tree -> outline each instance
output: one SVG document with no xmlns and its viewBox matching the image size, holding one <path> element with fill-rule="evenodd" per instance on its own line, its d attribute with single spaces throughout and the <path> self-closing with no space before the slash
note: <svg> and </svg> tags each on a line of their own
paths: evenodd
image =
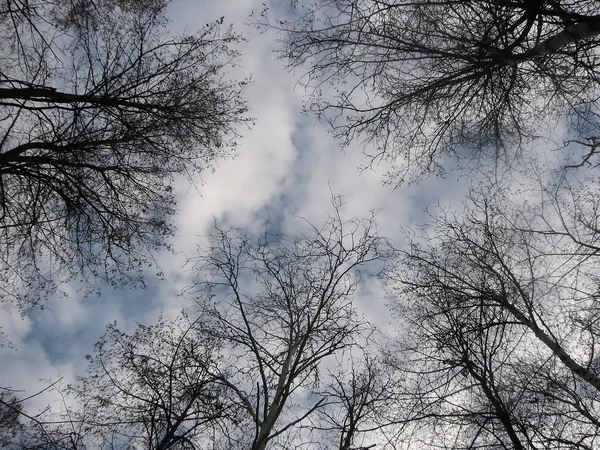
<svg viewBox="0 0 600 450">
<path fill-rule="evenodd" d="M 162 320 L 151 326 L 140 325 L 134 334 L 120 332 L 114 324 L 109 326 L 107 333 L 96 346 L 95 356 L 89 356 L 89 375 L 69 387 L 67 395 L 82 406 L 67 413 L 65 422 L 77 425 L 77 438 L 89 448 L 152 448 L 157 450 L 197 448 L 200 444 L 210 441 L 215 429 L 225 430 L 239 415 L 239 404 L 233 400 L 215 374 L 221 358 L 222 343 L 210 337 L 203 329 L 199 321 L 193 321 L 182 313 L 174 322 Z M 59 428 L 50 425 L 55 435 Z M 72 429 L 66 429 L 62 434 L 69 434 Z"/>
<path fill-rule="evenodd" d="M 153 326 L 139 326 L 134 334 L 122 333 L 113 323 L 107 327 L 107 332 L 97 344 L 94 357 L 88 355 L 88 376 L 78 378 L 74 384 L 55 390 L 62 405 L 60 413 L 53 412 L 50 406 L 39 414 L 32 416 L 18 409 L 13 409 L 17 419 L 21 416 L 22 424 L 5 443 L 3 448 L 16 449 L 63 449 L 96 448 L 100 449 L 125 448 L 181 449 L 196 448 L 191 444 L 195 439 L 203 442 L 206 431 L 224 424 L 223 417 L 229 413 L 231 418 L 236 416 L 210 371 L 218 361 L 215 357 L 219 350 L 218 342 L 212 341 L 183 314 L 171 323 L 161 319 Z"/>
<path fill-rule="evenodd" d="M 3 37 L 0 47 L 0 110 L 2 117 L 0 148 L 0 230 L 2 234 L 0 265 L 2 301 L 15 303 L 24 311 L 42 301 L 45 295 L 53 293 L 61 282 L 74 278 L 84 281 L 90 289 L 100 279 L 115 285 L 140 280 L 143 266 L 153 262 L 152 253 L 166 244 L 174 230 L 175 196 L 172 185 L 178 176 L 187 176 L 191 182 L 216 159 L 233 150 L 236 125 L 247 121 L 245 103 L 240 95 L 247 81 L 227 81 L 226 70 L 238 57 L 233 45 L 242 38 L 218 20 L 194 34 L 174 35 L 168 31 L 164 0 L 109 1 L 5 0 L 0 4 L 0 27 Z"/>
<path fill-rule="evenodd" d="M 256 450 L 271 448 L 288 448 L 301 437 L 302 424 L 327 402 L 327 397 L 309 396 L 310 391 L 322 383 L 321 371 L 328 358 L 343 356 L 343 351 L 357 346 L 370 327 L 354 310 L 352 299 L 360 278 L 360 269 L 373 262 L 383 263 L 392 255 L 385 240 L 377 235 L 374 219 L 345 221 L 340 218 L 338 199 L 334 199 L 335 214 L 320 228 L 310 226 L 310 232 L 294 240 L 266 231 L 262 237 L 249 236 L 236 230 L 220 231 L 213 238 L 212 245 L 195 260 L 196 268 L 209 274 L 207 280 L 199 280 L 197 286 L 204 295 L 201 301 L 202 315 L 211 318 L 215 335 L 229 344 L 226 348 L 233 367 L 222 380 L 235 391 L 244 407 L 247 418 L 239 445 Z"/>
<path fill-rule="evenodd" d="M 398 283 L 398 314 L 410 327 L 410 341 L 400 346 L 407 361 L 399 364 L 408 381 L 406 388 L 408 423 L 429 424 L 429 429 L 448 429 L 452 440 L 446 444 L 450 448 L 474 448 L 490 446 L 494 448 L 596 448 L 600 433 L 598 339 L 597 317 L 598 311 L 597 248 L 597 196 L 585 195 L 595 189 L 584 185 L 577 189 L 563 179 L 560 185 L 543 193 L 541 202 L 519 204 L 510 200 L 513 192 L 491 191 L 471 196 L 462 219 L 443 211 L 434 221 L 431 234 L 415 235 L 393 275 Z"/>
<path fill-rule="evenodd" d="M 513 406 L 530 400 L 517 382 L 514 374 L 515 342 L 519 342 L 522 332 L 518 334 L 505 314 L 483 302 L 477 307 L 463 304 L 460 300 L 437 294 L 428 298 L 417 296 L 402 305 L 402 317 L 405 327 L 399 353 L 393 364 L 399 372 L 402 383 L 399 396 L 404 407 L 398 420 L 404 424 L 404 431 L 397 440 L 400 448 L 426 447 L 456 449 L 505 448 L 526 449 L 526 436 L 517 424 L 518 416 Z"/>
<path fill-rule="evenodd" d="M 510 148 L 538 135 L 539 126 L 548 120 L 567 116 L 573 128 L 586 139 L 579 142 L 590 146 L 598 136 L 598 111 L 595 103 L 598 93 L 600 30 L 600 8 L 597 2 L 589 0 L 486 0 L 482 1 L 462 0 L 298 0 L 296 4 L 297 14 L 291 20 L 270 20 L 265 12 L 257 21 L 260 25 L 279 30 L 282 46 L 279 54 L 291 67 L 306 70 L 301 80 L 311 95 L 306 109 L 331 123 L 333 132 L 345 147 L 359 137 L 365 142 L 377 144 L 375 152 L 369 155 L 371 163 L 384 159 L 397 162 L 388 182 L 396 185 L 408 178 L 442 170 L 441 161 L 449 155 L 466 156 L 484 163 L 490 154 L 495 162 Z"/>
<path fill-rule="evenodd" d="M 320 408 L 340 401 L 321 386 L 329 382 L 323 374 L 328 358 L 337 358 L 342 365 L 351 363 L 344 352 L 359 347 L 364 333 L 371 328 L 353 309 L 352 296 L 359 280 L 358 270 L 377 259 L 389 257 L 386 241 L 378 236 L 372 220 L 344 222 L 337 214 L 325 224 L 294 240 L 267 231 L 260 238 L 236 230 L 218 231 L 210 238 L 211 246 L 192 260 L 199 272 L 197 284 L 191 290 L 199 305 L 171 322 L 163 320 L 152 326 L 139 326 L 134 334 L 123 333 L 112 324 L 89 360 L 89 372 L 66 390 L 63 414 L 46 416 L 42 421 L 44 434 L 37 433 L 38 442 L 49 443 L 56 448 L 139 448 L 170 449 L 291 448 L 300 443 L 304 427 Z M 381 395 L 375 388 L 372 397 Z"/>
<path fill-rule="evenodd" d="M 326 403 L 315 412 L 315 417 L 310 418 L 310 424 L 304 426 L 311 432 L 312 441 L 320 444 L 321 448 L 343 450 L 365 450 L 373 448 L 386 448 L 386 443 L 394 440 L 389 436 L 398 431 L 394 428 L 397 418 L 396 406 L 399 402 L 397 387 L 398 383 L 388 365 L 384 365 L 381 359 L 364 350 L 355 357 L 351 357 L 349 362 L 342 367 L 339 366 L 328 375 L 329 381 L 319 388 L 318 396 L 326 399 Z"/>
<path fill-rule="evenodd" d="M 12 450 L 14 449 L 47 450 L 70 449 L 75 448 L 76 436 L 72 429 L 67 432 L 46 428 L 45 418 L 51 406 L 48 406 L 41 411 L 33 415 L 26 413 L 23 407 L 23 403 L 48 391 L 54 389 L 62 379 L 58 379 L 41 390 L 24 398 L 18 398 L 13 389 L 5 388 L 0 388 L 0 445 L 4 448 Z"/>
</svg>

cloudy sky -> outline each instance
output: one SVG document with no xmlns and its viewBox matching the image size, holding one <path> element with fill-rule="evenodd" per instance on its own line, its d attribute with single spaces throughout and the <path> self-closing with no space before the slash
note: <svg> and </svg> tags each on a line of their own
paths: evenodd
<svg viewBox="0 0 600 450">
<path fill-rule="evenodd" d="M 319 225 L 331 210 L 331 194 L 342 195 L 346 203 L 342 210 L 345 218 L 366 217 L 372 209 L 377 211 L 381 233 L 400 246 L 400 228 L 426 220 L 425 208 L 437 205 L 460 205 L 469 182 L 451 171 L 445 179 L 427 179 L 421 183 L 392 190 L 382 184 L 385 166 L 361 172 L 357 168 L 366 162 L 359 145 L 341 151 L 327 131 L 326 126 L 300 114 L 304 91 L 295 84 L 300 73 L 289 74 L 273 52 L 276 46 L 272 35 L 261 34 L 247 24 L 252 9 L 261 10 L 261 0 L 175 0 L 169 10 L 175 27 L 197 28 L 222 16 L 249 40 L 239 46 L 242 54 L 239 64 L 231 70 L 231 76 L 237 78 L 252 76 L 253 83 L 245 93 L 256 124 L 251 130 L 240 129 L 238 156 L 234 159 L 218 162 L 214 173 L 206 175 L 198 192 L 184 187 L 180 191 L 178 233 L 173 245 L 181 253 L 159 255 L 159 262 L 165 274 L 164 281 L 149 274 L 146 291 L 104 289 L 100 297 L 82 298 L 75 285 L 65 287 L 70 297 L 51 300 L 44 311 L 35 311 L 23 319 L 17 312 L 1 312 L 0 325 L 15 348 L 0 348 L 1 386 L 25 391 L 22 396 L 29 395 L 61 378 L 64 384 L 85 370 L 85 355 L 93 352 L 93 345 L 103 333 L 108 322 L 116 321 L 123 330 L 132 330 L 137 322 L 153 323 L 161 312 L 171 317 L 185 305 L 185 299 L 176 295 L 189 280 L 190 275 L 183 267 L 186 255 L 192 255 L 217 218 L 223 226 L 234 226 L 258 233 L 269 218 L 283 232 L 293 234 L 301 225 L 300 217 Z M 373 280 L 361 288 L 357 303 L 372 320 L 385 325 L 388 320 L 381 284 Z M 268 5 L 280 15 L 288 12 L 291 0 L 273 0 Z M 45 400 L 38 398 L 28 406 L 33 409 L 42 405 Z"/>
</svg>

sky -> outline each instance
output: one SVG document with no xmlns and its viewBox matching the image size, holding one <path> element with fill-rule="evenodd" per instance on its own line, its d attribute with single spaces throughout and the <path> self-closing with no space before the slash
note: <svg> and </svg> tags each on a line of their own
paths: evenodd
<svg viewBox="0 0 600 450">
<path fill-rule="evenodd" d="M 460 205 L 472 180 L 451 172 L 443 179 L 429 178 L 419 183 L 394 189 L 383 184 L 386 167 L 377 166 L 365 172 L 358 169 L 365 161 L 360 144 L 353 145 L 343 151 L 329 134 L 326 125 L 300 114 L 304 92 L 296 83 L 301 71 L 289 73 L 273 52 L 277 45 L 272 34 L 262 34 L 246 24 L 253 9 L 257 11 L 262 8 L 261 0 L 175 0 L 168 9 L 175 29 L 196 29 L 223 16 L 248 41 L 238 46 L 242 54 L 238 64 L 230 70 L 230 76 L 239 79 L 251 76 L 253 81 L 246 92 L 250 113 L 257 121 L 251 129 L 241 128 L 236 158 L 216 162 L 214 173 L 207 173 L 197 191 L 180 183 L 177 223 L 178 233 L 172 243 L 177 253 L 161 253 L 156 257 L 164 274 L 163 280 L 149 272 L 146 290 L 103 290 L 101 296 L 84 298 L 75 285 L 63 287 L 69 296 L 51 299 L 44 310 L 35 310 L 24 318 L 16 311 L 1 311 L 0 326 L 15 347 L 0 348 L 0 386 L 22 391 L 21 397 L 33 394 L 56 380 L 65 385 L 86 371 L 85 355 L 93 353 L 93 345 L 103 334 L 108 323 L 116 321 L 122 330 L 133 330 L 137 323 L 152 324 L 161 313 L 171 318 L 189 301 L 178 295 L 193 275 L 184 266 L 186 256 L 193 256 L 217 220 L 222 227 L 234 226 L 259 234 L 268 219 L 280 231 L 292 235 L 303 226 L 301 217 L 319 226 L 331 211 L 331 195 L 343 196 L 345 204 L 341 211 L 345 219 L 368 217 L 370 211 L 376 211 L 381 234 L 390 238 L 395 245 L 401 246 L 402 228 L 427 221 L 426 209 L 440 204 L 445 206 Z M 377 325 L 390 326 L 390 320 L 386 308 L 386 294 L 379 280 L 367 280 L 357 293 L 357 306 Z M 269 6 L 279 14 L 284 14 L 290 9 L 290 0 L 269 1 Z M 39 395 L 27 404 L 27 409 L 32 412 L 44 406 L 47 398 Z"/>
</svg>

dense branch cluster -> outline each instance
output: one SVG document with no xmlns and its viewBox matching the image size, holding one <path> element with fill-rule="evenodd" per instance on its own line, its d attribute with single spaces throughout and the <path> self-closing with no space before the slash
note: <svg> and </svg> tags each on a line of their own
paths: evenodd
<svg viewBox="0 0 600 450">
<path fill-rule="evenodd" d="M 511 209 L 510 192 L 473 195 L 463 217 L 440 215 L 432 227 L 432 234 L 419 235 L 404 254 L 395 273 L 399 298 L 398 313 L 408 323 L 401 347 L 398 369 L 406 375 L 407 421 L 424 446 L 432 445 L 431 429 L 444 430 L 445 442 L 442 448 L 569 448 L 594 449 L 600 444 L 600 368 L 598 356 L 598 254 L 597 199 L 563 186 L 568 194 L 557 197 L 553 191 L 546 192 L 541 203 L 517 210 Z M 575 208 L 586 214 L 574 214 Z"/>
<path fill-rule="evenodd" d="M 260 24 L 280 31 L 281 48 L 280 55 L 291 67 L 305 71 L 301 81 L 309 90 L 311 100 L 306 105 L 308 110 L 331 124 L 333 132 L 345 146 L 359 139 L 376 145 L 368 150 L 371 162 L 386 159 L 397 163 L 389 181 L 394 185 L 428 172 L 439 172 L 446 155 L 465 156 L 484 162 L 501 158 L 515 146 L 539 135 L 540 126 L 568 116 L 577 133 L 598 133 L 595 100 L 598 95 L 600 28 L 600 5 L 592 0 L 551 1 L 547 0 L 508 1 L 437 0 L 417 1 L 395 0 L 301 0 L 296 2 L 298 14 L 287 20 L 270 19 L 267 11 L 257 20 Z"/>
<path fill-rule="evenodd" d="M 5 0 L 0 4 L 0 113 L 2 120 L 0 139 L 0 229 L 2 244 L 0 260 L 1 300 L 13 301 L 25 310 L 56 289 L 56 285 L 75 276 L 94 284 L 97 277 L 116 285 L 139 277 L 142 266 L 150 261 L 152 252 L 163 246 L 173 230 L 172 216 L 176 208 L 172 184 L 178 175 L 190 176 L 192 181 L 216 159 L 231 152 L 236 125 L 243 121 L 246 107 L 240 95 L 245 83 L 224 82 L 225 69 L 238 57 L 232 47 L 240 38 L 220 21 L 208 25 L 195 34 L 171 35 L 166 31 L 165 1 L 106 2 L 102 1 Z"/>
<path fill-rule="evenodd" d="M 162 320 L 154 326 L 139 326 L 134 334 L 121 333 L 114 324 L 96 347 L 95 356 L 89 356 L 89 374 L 67 389 L 65 394 L 76 406 L 66 408 L 62 415 L 43 414 L 23 426 L 12 445 L 19 449 L 46 445 L 52 448 L 181 448 L 249 449 L 288 448 L 328 429 L 327 439 L 342 439 L 346 450 L 378 428 L 373 418 L 378 416 L 377 406 L 384 404 L 389 398 L 373 367 L 362 367 L 358 360 L 353 365 L 355 372 L 348 391 L 345 376 L 327 367 L 331 360 L 352 362 L 352 353 L 362 353 L 362 344 L 371 332 L 371 327 L 354 309 L 352 302 L 361 269 L 366 277 L 374 261 L 386 261 L 391 254 L 386 241 L 378 235 L 372 219 L 346 222 L 336 215 L 322 227 L 292 241 L 268 231 L 259 238 L 236 230 L 218 231 L 211 237 L 211 247 L 192 260 L 198 272 L 198 283 L 190 289 L 197 301 L 197 308 L 171 321 Z M 352 422 L 345 426 L 344 414 Z"/>
<path fill-rule="evenodd" d="M 510 188 L 473 191 L 461 215 L 441 210 L 427 229 L 408 232 L 406 250 L 394 250 L 377 233 L 373 219 L 345 222 L 337 213 L 325 224 L 294 240 L 268 231 L 257 237 L 235 229 L 215 231 L 208 246 L 190 261 L 199 277 L 186 293 L 194 297 L 197 305 L 172 321 L 163 320 L 128 334 L 111 325 L 90 359 L 89 373 L 63 391 L 63 413 L 45 411 L 37 416 L 25 416 L 17 399 L 0 399 L 5 411 L 13 413 L 16 438 L 7 441 L 14 448 L 223 448 L 316 448 L 345 450 L 374 448 L 407 449 L 569 448 L 591 450 L 600 445 L 600 386 L 598 273 L 598 199 L 593 188 L 580 187 L 575 180 L 563 179 L 553 188 L 542 189 L 541 203 L 516 200 Z M 359 284 L 381 268 L 391 290 L 391 307 L 399 334 L 386 337 L 355 310 L 353 299 Z"/>
</svg>

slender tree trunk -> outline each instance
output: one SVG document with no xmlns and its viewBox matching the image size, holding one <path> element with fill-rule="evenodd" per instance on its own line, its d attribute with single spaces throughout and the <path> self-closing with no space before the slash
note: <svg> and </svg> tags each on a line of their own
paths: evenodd
<svg viewBox="0 0 600 450">
<path fill-rule="evenodd" d="M 290 379 L 289 373 L 290 371 L 290 365 L 298 350 L 298 343 L 293 343 L 290 347 L 286 359 L 283 363 L 276 390 L 272 403 L 265 418 L 260 425 L 259 431 L 252 446 L 252 450 L 265 450 L 273 429 L 280 415 L 287 398 L 286 392 L 289 387 Z"/>
<path fill-rule="evenodd" d="M 531 330 L 538 339 L 551 350 L 554 355 L 559 358 L 562 363 L 575 374 L 591 385 L 600 392 L 600 377 L 578 363 L 572 358 L 560 344 L 543 330 L 533 321 L 529 319 L 507 300 L 499 295 L 494 295 L 493 300 L 509 311 L 517 321 L 521 323 Z"/>
<path fill-rule="evenodd" d="M 518 450 L 525 450 L 514 428 L 510 416 L 498 397 L 493 393 L 486 378 L 476 372 L 471 362 L 467 360 L 464 360 L 466 367 L 471 376 L 479 383 L 485 395 L 492 405 L 497 416 L 509 437 L 513 446 L 513 449 Z"/>
</svg>

